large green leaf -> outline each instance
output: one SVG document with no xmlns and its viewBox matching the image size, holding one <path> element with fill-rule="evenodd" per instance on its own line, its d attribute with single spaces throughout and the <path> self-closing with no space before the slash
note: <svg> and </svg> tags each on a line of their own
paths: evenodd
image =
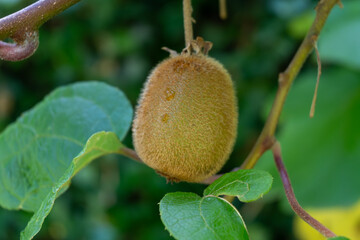
<svg viewBox="0 0 360 240">
<path fill-rule="evenodd" d="M 359 179 L 360 159 L 360 75 L 355 73 L 343 70 L 335 70 L 326 69 L 322 75 L 319 90 L 315 116 L 310 120 L 309 113 L 316 77 L 316 72 L 303 74 L 299 77 L 290 92 L 283 111 L 278 138 L 282 146 L 283 158 L 293 185 L 295 193 L 300 203 L 306 207 L 322 207 L 336 205 L 348 205 L 360 199 L 360 183 Z M 283 192 L 282 185 L 274 164 L 273 155 L 269 152 L 261 158 L 257 168 L 268 170 L 274 177 L 274 184 L 271 192 Z"/>
<path fill-rule="evenodd" d="M 50 212 L 53 206 L 55 199 L 62 187 L 66 186 L 74 175 L 85 166 L 93 160 L 103 155 L 114 153 L 121 153 L 121 149 L 123 146 L 114 132 L 99 132 L 90 137 L 86 144 L 85 148 L 81 152 L 72 162 L 68 168 L 63 174 L 63 175 L 58 181 L 52 188 L 42 202 L 39 208 L 32 217 L 24 231 L 21 234 L 21 239 L 23 240 L 32 239 L 40 230 L 45 218 Z"/>
<path fill-rule="evenodd" d="M 360 13 L 360 1 L 356 0 L 349 1 L 344 1 L 344 8 L 335 7 L 331 13 L 319 40 L 319 50 L 322 61 L 326 62 L 326 61 L 338 63 L 360 69 Z"/>
<path fill-rule="evenodd" d="M 245 202 L 249 202 L 254 201 L 260 198 L 270 190 L 272 183 L 272 176 L 268 173 L 264 171 L 258 170 L 238 170 L 238 171 L 225 174 L 214 182 L 204 190 L 204 195 L 213 195 L 217 196 L 221 195 L 225 195 L 238 196 L 239 200 Z"/>
<path fill-rule="evenodd" d="M 47 194 L 58 182 L 70 165 L 72 161 L 84 147 L 87 140 L 94 133 L 102 131 L 114 131 L 119 139 L 123 138 L 128 130 L 132 119 L 132 107 L 122 92 L 115 88 L 102 83 L 94 82 L 85 82 L 60 88 L 48 96 L 45 100 L 23 115 L 0 135 L 0 206 L 9 209 L 22 209 L 30 211 L 36 211 Z"/>
<path fill-rule="evenodd" d="M 236 209 L 224 199 L 212 196 L 206 196 L 202 198 L 193 193 L 176 192 L 178 193 L 169 193 L 160 201 L 160 212 L 162 221 L 171 235 L 177 239 L 182 240 L 194 239 L 201 240 L 215 239 L 220 240 L 226 239 L 229 240 L 249 240 L 248 233 L 242 218 Z"/>
</svg>

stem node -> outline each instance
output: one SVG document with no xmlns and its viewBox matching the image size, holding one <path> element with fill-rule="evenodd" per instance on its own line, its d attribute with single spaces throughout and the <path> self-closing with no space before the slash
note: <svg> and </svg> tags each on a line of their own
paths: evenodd
<svg viewBox="0 0 360 240">
<path fill-rule="evenodd" d="M 1 60 L 12 61 L 20 61 L 25 59 L 33 55 L 38 47 L 39 43 L 39 36 L 38 31 L 28 31 L 30 32 L 26 32 L 21 35 L 18 34 L 12 37 L 14 41 L 14 43 L 9 43 L 2 41 L 0 41 L 0 58 Z"/>
</svg>

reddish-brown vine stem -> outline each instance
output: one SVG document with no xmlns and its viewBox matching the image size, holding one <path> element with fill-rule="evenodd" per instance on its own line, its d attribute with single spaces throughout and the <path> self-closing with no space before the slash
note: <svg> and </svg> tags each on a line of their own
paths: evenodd
<svg viewBox="0 0 360 240">
<path fill-rule="evenodd" d="M 13 37 L 14 43 L 9 43 L 1 41 L 0 42 L 0 58 L 1 60 L 12 61 L 19 61 L 25 59 L 29 57 L 35 52 L 38 47 L 39 43 L 39 38 L 38 31 L 34 31 L 30 32 L 27 32 L 23 34 L 25 35 Z"/>
<path fill-rule="evenodd" d="M 0 40 L 11 38 L 15 41 L 13 44 L 0 41 L 0 58 L 11 61 L 19 61 L 32 55 L 38 47 L 38 29 L 43 23 L 81 0 L 40 0 L 19 11 L 0 19 Z"/>
<path fill-rule="evenodd" d="M 318 231 L 327 238 L 336 237 L 334 233 L 323 225 L 309 214 L 301 207 L 296 198 L 293 189 L 287 172 L 282 159 L 281 148 L 279 142 L 276 142 L 272 148 L 274 159 L 278 170 L 280 174 L 287 198 L 292 208 L 296 214 L 311 226 Z"/>
</svg>

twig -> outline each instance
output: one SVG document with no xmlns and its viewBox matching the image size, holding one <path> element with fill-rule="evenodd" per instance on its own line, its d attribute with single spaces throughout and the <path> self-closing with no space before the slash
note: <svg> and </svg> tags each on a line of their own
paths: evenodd
<svg viewBox="0 0 360 240">
<path fill-rule="evenodd" d="M 38 31 L 33 31 L 31 32 L 26 32 L 23 36 L 17 37 L 13 37 L 14 43 L 9 43 L 1 41 L 0 42 L 0 58 L 1 60 L 12 61 L 18 61 L 23 60 L 31 56 L 37 50 L 39 43 L 39 38 Z"/>
<path fill-rule="evenodd" d="M 315 219 L 302 208 L 298 202 L 295 196 L 290 180 L 283 162 L 282 157 L 281 150 L 279 142 L 276 142 L 273 147 L 272 149 L 275 162 L 278 170 L 280 174 L 287 198 L 291 206 L 295 213 L 307 223 L 327 238 L 334 237 L 336 237 L 336 234 L 335 234 Z"/>
<path fill-rule="evenodd" d="M 143 163 L 143 161 L 141 159 L 134 150 L 131 149 L 126 147 L 124 147 L 119 150 L 119 154 L 123 155 L 134 160 L 138 162 Z"/>
<path fill-rule="evenodd" d="M 320 0 L 316 8 L 316 16 L 314 21 L 306 36 L 286 70 L 282 73 L 279 74 L 279 87 L 270 113 L 263 129 L 256 143 L 240 168 L 249 169 L 253 168 L 263 153 L 271 148 L 273 143 L 273 138 L 280 115 L 289 90 L 293 82 L 311 51 L 313 50 L 313 39 L 318 37 L 322 29 L 331 10 L 335 4 L 339 4 L 339 0 Z"/>
<path fill-rule="evenodd" d="M 183 0 L 183 10 L 184 24 L 185 42 L 185 47 L 191 46 L 190 45 L 193 39 L 193 35 L 192 20 L 193 22 L 192 15 L 192 11 L 191 0 Z"/>
<path fill-rule="evenodd" d="M 314 49 L 316 54 L 317 60 L 318 69 L 316 85 L 314 93 L 312 102 L 309 117 L 310 115 L 310 118 L 314 117 L 317 95 L 319 84 L 320 77 L 322 72 L 320 55 L 317 46 L 317 39 L 314 39 Z"/>
<path fill-rule="evenodd" d="M 227 13 L 226 0 L 219 0 L 219 14 L 221 19 L 224 20 L 227 18 Z"/>
<path fill-rule="evenodd" d="M 80 1 L 81 0 L 40 0 L 23 9 L 8 16 L 4 17 L 0 19 L 0 39 L 4 39 L 13 35 L 20 31 L 20 32 L 38 29 L 42 24 L 48 20 L 71 6 Z"/>
<path fill-rule="evenodd" d="M 21 60 L 32 55 L 32 54 L 36 49 L 38 45 L 38 41 L 31 37 L 38 36 L 37 32 L 39 27 L 45 22 L 81 0 L 40 0 L 19 11 L 0 19 L 0 40 L 2 40 L 11 37 L 15 42 L 14 44 L 7 43 L 0 41 L 0 54 L 2 59 L 16 61 Z"/>
</svg>

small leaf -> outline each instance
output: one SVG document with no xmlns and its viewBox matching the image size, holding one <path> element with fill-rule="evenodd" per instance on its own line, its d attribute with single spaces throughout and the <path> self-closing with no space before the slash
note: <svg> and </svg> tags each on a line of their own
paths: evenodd
<svg viewBox="0 0 360 240">
<path fill-rule="evenodd" d="M 100 132 L 91 136 L 82 152 L 75 158 L 63 175 L 53 187 L 42 202 L 39 209 L 37 210 L 28 223 L 28 224 L 21 234 L 21 240 L 25 240 L 32 239 L 40 230 L 45 218 L 50 212 L 57 196 L 62 187 L 66 186 L 70 180 L 76 173 L 78 171 L 88 164 L 93 160 L 101 156 L 108 154 L 119 152 L 123 146 L 117 137 L 115 133 L 109 132 Z"/>
<path fill-rule="evenodd" d="M 204 190 L 204 195 L 216 195 L 214 196 L 224 195 L 237 196 L 241 202 L 249 202 L 254 201 L 260 198 L 269 191 L 272 185 L 273 178 L 270 174 L 264 171 L 258 170 L 238 170 L 238 171 L 225 174 L 214 182 Z"/>
<path fill-rule="evenodd" d="M 13 124 L 6 129 L 0 136 L 0 206 L 9 209 L 23 209 L 29 211 L 36 211 L 47 194 L 63 175 L 71 163 L 73 158 L 77 156 L 84 146 L 89 137 L 96 132 L 105 131 L 114 131 L 120 140 L 124 137 L 130 126 L 132 118 L 132 109 L 130 104 L 123 93 L 115 88 L 99 82 L 86 82 L 71 85 L 57 89 L 32 109 L 24 114 Z"/>
<path fill-rule="evenodd" d="M 224 239 L 231 240 L 249 240 L 248 233 L 243 220 L 238 211 L 229 203 L 224 199 L 212 196 L 206 196 L 202 198 L 193 193 L 176 192 L 178 193 L 167 193 L 160 203 L 160 209 L 161 219 L 167 229 L 176 239 L 183 240 L 193 239 L 202 240 L 213 239 L 220 240 Z"/>
</svg>

